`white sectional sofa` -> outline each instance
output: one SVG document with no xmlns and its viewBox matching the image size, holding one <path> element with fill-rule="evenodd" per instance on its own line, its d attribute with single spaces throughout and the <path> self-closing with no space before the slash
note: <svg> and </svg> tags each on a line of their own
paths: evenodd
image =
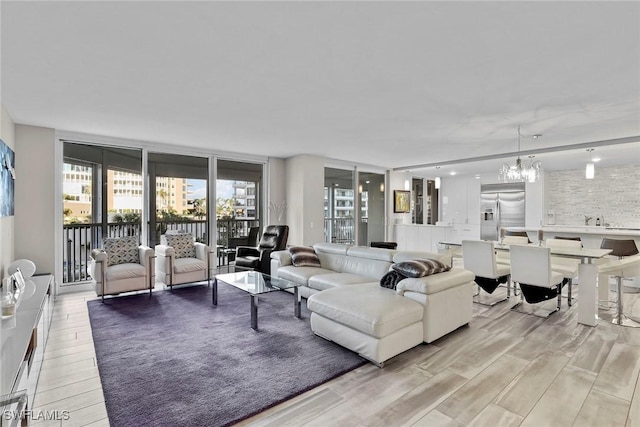
<svg viewBox="0 0 640 427">
<path fill-rule="evenodd" d="M 295 267 L 288 250 L 271 253 L 271 275 L 300 284 L 300 295 L 308 299 L 307 305 L 311 313 L 311 326 L 314 333 L 350 349 L 380 366 L 388 359 L 423 342 L 429 343 L 468 323 L 472 318 L 473 274 L 465 269 L 454 268 L 446 272 L 418 278 L 407 278 L 400 281 L 395 290 L 381 287 L 380 280 L 391 268 L 394 263 L 415 259 L 433 258 L 448 264 L 452 261 L 448 255 L 419 252 L 400 251 L 377 248 L 355 247 L 330 243 L 319 243 L 313 246 L 320 261 L 321 267 Z"/>
</svg>

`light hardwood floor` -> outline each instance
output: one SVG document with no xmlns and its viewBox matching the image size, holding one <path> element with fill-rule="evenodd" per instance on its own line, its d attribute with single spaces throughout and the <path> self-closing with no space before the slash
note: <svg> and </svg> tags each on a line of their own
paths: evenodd
<svg viewBox="0 0 640 427">
<path fill-rule="evenodd" d="M 510 311 L 511 301 L 491 307 L 475 305 L 472 323 L 429 345 L 421 345 L 388 361 L 383 369 L 368 364 L 240 423 L 240 426 L 579 426 L 640 426 L 640 329 L 621 328 L 601 320 L 595 328 L 576 324 L 577 306 L 556 313 L 546 320 Z M 96 298 L 92 292 L 57 296 L 53 322 L 33 409 L 70 410 L 70 419 L 61 423 L 41 422 L 32 425 L 109 426 L 91 335 L 86 300 Z M 625 294 L 626 308 L 640 311 L 637 295 Z"/>
</svg>

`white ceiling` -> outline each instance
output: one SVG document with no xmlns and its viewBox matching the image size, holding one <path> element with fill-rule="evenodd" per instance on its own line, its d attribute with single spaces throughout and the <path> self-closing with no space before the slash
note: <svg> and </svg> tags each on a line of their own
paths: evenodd
<svg viewBox="0 0 640 427">
<path fill-rule="evenodd" d="M 394 168 L 517 151 L 517 125 L 527 134 L 543 133 L 542 139 L 522 139 L 522 150 L 526 150 L 638 136 L 640 132 L 640 2 L 155 2 L 1 2 L 1 101 L 15 122 L 100 135 L 281 157 L 305 153 L 354 162 Z M 640 142 L 614 148 L 599 148 L 603 165 L 634 162 L 640 164 Z M 561 155 L 538 155 L 546 169 L 582 167 L 589 156 L 583 149 Z M 457 164 L 462 174 L 496 169 L 492 162 Z M 418 172 L 429 175 L 432 168 Z"/>
</svg>

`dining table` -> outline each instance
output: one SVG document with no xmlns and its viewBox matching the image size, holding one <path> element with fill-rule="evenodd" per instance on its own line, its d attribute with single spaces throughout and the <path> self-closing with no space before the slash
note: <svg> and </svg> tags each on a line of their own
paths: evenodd
<svg viewBox="0 0 640 427">
<path fill-rule="evenodd" d="M 590 326 L 596 326 L 597 318 L 597 285 L 598 267 L 593 261 L 602 258 L 611 253 L 610 249 L 581 248 L 567 247 L 549 247 L 551 255 L 565 258 L 580 259 L 578 273 L 580 288 L 580 297 L 577 303 L 578 315 L 578 323 Z M 494 241 L 494 246 L 497 251 L 509 251 L 510 245 L 499 241 Z M 438 243 L 448 249 L 452 247 L 461 247 L 463 242 L 452 242 L 442 241 Z M 544 247 L 544 242 L 540 243 L 531 243 L 532 246 L 540 246 Z"/>
</svg>

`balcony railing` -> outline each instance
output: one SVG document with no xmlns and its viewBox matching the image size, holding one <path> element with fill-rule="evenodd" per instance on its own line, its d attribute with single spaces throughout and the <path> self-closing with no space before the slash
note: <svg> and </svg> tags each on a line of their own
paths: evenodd
<svg viewBox="0 0 640 427">
<path fill-rule="evenodd" d="M 64 224 L 63 229 L 63 237 L 64 243 L 63 254 L 63 284 L 71 284 L 91 280 L 88 269 L 91 250 L 102 247 L 102 223 L 90 223 L 88 224 Z M 218 220 L 217 225 L 216 244 L 228 247 L 248 243 L 249 228 L 260 225 L 258 220 L 233 220 Z M 160 235 L 170 230 L 180 230 L 193 235 L 196 241 L 208 243 L 207 232 L 207 220 L 195 220 L 191 221 L 156 221 L 156 241 L 160 242 Z M 107 237 L 139 236 L 141 232 L 139 222 L 135 223 L 107 223 Z"/>
<path fill-rule="evenodd" d="M 355 218 L 325 218 L 324 225 L 325 240 L 328 242 L 351 244 L 355 243 Z"/>
<path fill-rule="evenodd" d="M 325 241 L 352 245 L 356 243 L 355 234 L 355 223 L 356 219 L 352 218 L 325 218 L 324 223 L 324 229 Z M 368 218 L 364 217 L 359 219 L 359 233 L 360 237 L 358 241 L 360 245 L 368 245 Z"/>
</svg>

